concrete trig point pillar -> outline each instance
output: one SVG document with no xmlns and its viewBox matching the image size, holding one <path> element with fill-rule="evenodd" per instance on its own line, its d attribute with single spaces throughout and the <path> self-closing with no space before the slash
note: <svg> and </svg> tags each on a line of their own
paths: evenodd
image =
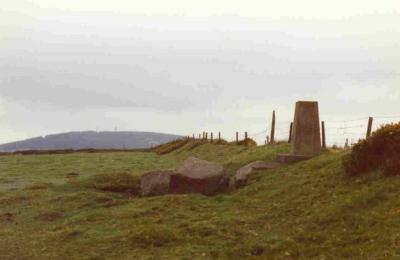
<svg viewBox="0 0 400 260">
<path fill-rule="evenodd" d="M 294 119 L 293 129 L 291 146 L 292 144 L 291 154 L 278 155 L 277 159 L 281 162 L 288 163 L 307 159 L 311 158 L 320 154 L 321 150 L 321 141 L 320 128 L 319 115 L 318 102 L 300 101 L 296 103 Z"/>
</svg>

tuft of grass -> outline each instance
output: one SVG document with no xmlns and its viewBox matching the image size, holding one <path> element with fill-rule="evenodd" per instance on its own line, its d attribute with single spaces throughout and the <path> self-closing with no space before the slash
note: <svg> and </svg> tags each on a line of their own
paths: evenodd
<svg viewBox="0 0 400 260">
<path fill-rule="evenodd" d="M 145 228 L 141 229 L 133 230 L 129 232 L 125 239 L 126 239 L 130 242 L 132 247 L 137 247 L 145 249 L 148 248 L 150 249 L 154 247 L 164 247 L 170 244 L 175 243 L 181 240 L 179 234 L 177 234 L 176 230 L 172 229 L 172 228 L 165 225 L 153 224 L 155 225 L 150 225 Z"/>
</svg>

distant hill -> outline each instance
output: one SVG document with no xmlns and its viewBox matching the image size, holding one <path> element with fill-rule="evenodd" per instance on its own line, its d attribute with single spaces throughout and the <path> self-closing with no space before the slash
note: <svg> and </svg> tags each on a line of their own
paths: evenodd
<svg viewBox="0 0 400 260">
<path fill-rule="evenodd" d="M 180 138 L 182 136 L 148 132 L 104 132 L 87 131 L 83 132 L 72 132 L 50 135 L 43 137 L 38 137 L 25 140 L 0 145 L 0 152 L 10 152 L 26 150 L 41 150 L 84 149 L 133 149 L 148 148 Z"/>
</svg>

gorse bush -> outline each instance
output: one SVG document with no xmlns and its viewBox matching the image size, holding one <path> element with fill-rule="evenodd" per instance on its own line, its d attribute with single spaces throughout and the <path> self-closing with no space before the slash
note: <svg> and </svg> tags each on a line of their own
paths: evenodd
<svg viewBox="0 0 400 260">
<path fill-rule="evenodd" d="M 400 122 L 398 123 L 385 125 L 376 131 L 368 138 L 359 142 L 354 146 L 351 154 L 344 158 L 344 165 L 346 172 L 350 175 L 358 175 L 376 170 L 381 170 L 386 175 L 400 175 Z"/>
<path fill-rule="evenodd" d="M 249 138 L 242 140 L 238 142 L 238 145 L 242 145 L 246 146 L 253 147 L 257 146 L 257 144 L 253 139 Z"/>
</svg>

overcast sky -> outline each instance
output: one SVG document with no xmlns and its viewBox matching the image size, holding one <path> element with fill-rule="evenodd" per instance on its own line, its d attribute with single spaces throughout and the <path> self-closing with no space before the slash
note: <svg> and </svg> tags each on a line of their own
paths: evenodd
<svg viewBox="0 0 400 260">
<path fill-rule="evenodd" d="M 357 118 L 372 115 L 400 115 L 400 5 L 398 0 L 350 0 L 322 1 L 318 0 L 288 1 L 233 1 L 209 0 L 193 1 L 181 0 L 111 1 L 67 0 L 63 1 L 43 0 L 30 1 L 2 0 L 0 6 L 0 143 L 59 132 L 83 130 L 130 130 L 188 134 L 204 131 L 220 131 L 230 139 L 236 130 L 256 133 L 267 129 L 273 108 L 277 111 L 279 127 L 286 129 L 285 122 L 292 120 L 296 100 L 319 100 L 321 119 L 328 121 Z"/>
</svg>

